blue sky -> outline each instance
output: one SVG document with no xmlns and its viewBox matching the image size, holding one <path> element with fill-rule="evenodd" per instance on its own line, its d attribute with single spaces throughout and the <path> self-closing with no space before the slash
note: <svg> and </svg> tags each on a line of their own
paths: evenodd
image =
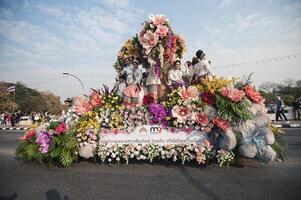
<svg viewBox="0 0 301 200">
<path fill-rule="evenodd" d="M 62 97 L 62 99 L 80 94 L 82 89 L 74 78 L 62 76 L 63 71 L 77 75 L 84 83 L 87 93 L 90 87 L 98 88 L 103 84 L 113 85 L 115 71 L 112 66 L 116 58 L 116 54 L 124 41 L 139 31 L 141 23 L 148 18 L 148 14 L 165 14 L 170 20 L 175 32 L 183 34 L 189 47 L 184 60 L 191 58 L 197 49 L 203 49 L 211 60 L 214 71 L 221 76 L 243 76 L 255 71 L 254 78 L 256 86 L 268 80 L 279 82 L 288 78 L 299 79 L 301 74 L 300 57 L 282 61 L 262 64 L 227 68 L 221 66 L 261 59 L 286 55 L 301 53 L 301 1 L 267 0 L 204 0 L 200 1 L 190 0 L 170 0 L 160 1 L 120 0 L 44 1 L 0 0 L 0 80 L 13 82 L 20 81 L 31 87 L 41 90 L 49 90 Z"/>
</svg>

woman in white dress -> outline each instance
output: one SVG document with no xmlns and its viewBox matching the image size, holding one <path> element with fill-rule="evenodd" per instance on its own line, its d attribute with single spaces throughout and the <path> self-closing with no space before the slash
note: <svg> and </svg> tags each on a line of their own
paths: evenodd
<svg viewBox="0 0 301 200">
<path fill-rule="evenodd" d="M 183 78 L 183 74 L 181 70 L 181 62 L 178 60 L 174 62 L 173 69 L 170 70 L 168 74 L 168 83 L 166 83 L 170 86 L 172 86 L 174 84 L 179 85 L 183 85 L 184 83 Z"/>
<path fill-rule="evenodd" d="M 161 84 L 161 79 L 160 81 L 161 75 L 161 68 L 159 63 L 153 62 L 147 70 L 147 77 L 145 85 L 146 85 L 148 91 L 148 95 L 152 95 L 156 101 L 158 98 L 159 87 Z"/>
<path fill-rule="evenodd" d="M 142 75 L 142 71 L 143 70 L 139 69 L 139 62 L 136 60 L 134 60 L 132 65 L 126 66 L 121 73 L 126 75 L 126 86 L 123 91 L 123 99 L 124 103 L 133 104 L 139 104 L 141 100 L 141 93 L 143 93 L 143 89 L 141 86 Z"/>
</svg>

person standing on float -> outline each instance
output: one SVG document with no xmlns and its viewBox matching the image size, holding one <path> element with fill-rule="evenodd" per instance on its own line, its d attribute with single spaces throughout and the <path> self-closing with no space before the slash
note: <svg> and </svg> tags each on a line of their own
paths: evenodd
<svg viewBox="0 0 301 200">
<path fill-rule="evenodd" d="M 183 74 L 181 70 L 181 64 L 180 60 L 177 60 L 174 62 L 173 69 L 170 70 L 168 74 L 168 85 L 171 86 L 174 84 L 178 86 L 180 86 L 184 85 L 183 76 Z"/>
<path fill-rule="evenodd" d="M 160 81 L 161 75 L 161 70 L 160 65 L 157 61 L 157 63 L 152 63 L 148 69 L 147 68 L 147 73 L 146 86 L 148 91 L 148 95 L 152 95 L 156 101 L 158 98 L 159 87 L 161 84 L 161 79 Z"/>
<path fill-rule="evenodd" d="M 197 81 L 200 81 L 206 78 L 211 76 L 215 76 L 215 75 L 212 71 L 209 61 L 206 59 L 206 55 L 205 54 L 202 50 L 198 50 L 196 53 L 197 63 L 195 63 L 194 68 L 194 72 Z"/>
<path fill-rule="evenodd" d="M 126 76 L 126 86 L 123 91 L 123 101 L 126 103 L 133 105 L 141 103 L 141 95 L 139 94 L 143 93 L 143 89 L 141 86 L 142 75 L 142 71 L 143 70 L 139 69 L 139 62 L 136 60 L 134 60 L 132 64 L 133 65 L 126 66 L 122 72 L 121 74 L 125 74 Z"/>
</svg>

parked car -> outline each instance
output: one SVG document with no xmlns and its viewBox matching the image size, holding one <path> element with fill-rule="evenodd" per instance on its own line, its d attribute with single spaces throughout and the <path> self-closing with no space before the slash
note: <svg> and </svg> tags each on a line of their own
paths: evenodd
<svg viewBox="0 0 301 200">
<path fill-rule="evenodd" d="M 30 116 L 22 116 L 21 118 L 20 116 L 19 125 L 20 126 L 28 126 L 32 125 L 33 122 L 32 121 Z"/>
</svg>

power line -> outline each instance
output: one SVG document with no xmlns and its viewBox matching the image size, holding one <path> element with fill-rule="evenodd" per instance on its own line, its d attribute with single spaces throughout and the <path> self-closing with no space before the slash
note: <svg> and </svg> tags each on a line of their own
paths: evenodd
<svg viewBox="0 0 301 200">
<path fill-rule="evenodd" d="M 301 55 L 301 53 L 296 53 L 298 54 L 293 54 L 282 56 L 268 58 L 246 62 L 241 63 L 231 64 L 216 66 L 213 68 L 229 68 L 236 67 L 249 66 L 261 64 L 265 64 L 268 63 L 281 61 L 288 60 L 292 58 L 296 58 Z"/>
</svg>

